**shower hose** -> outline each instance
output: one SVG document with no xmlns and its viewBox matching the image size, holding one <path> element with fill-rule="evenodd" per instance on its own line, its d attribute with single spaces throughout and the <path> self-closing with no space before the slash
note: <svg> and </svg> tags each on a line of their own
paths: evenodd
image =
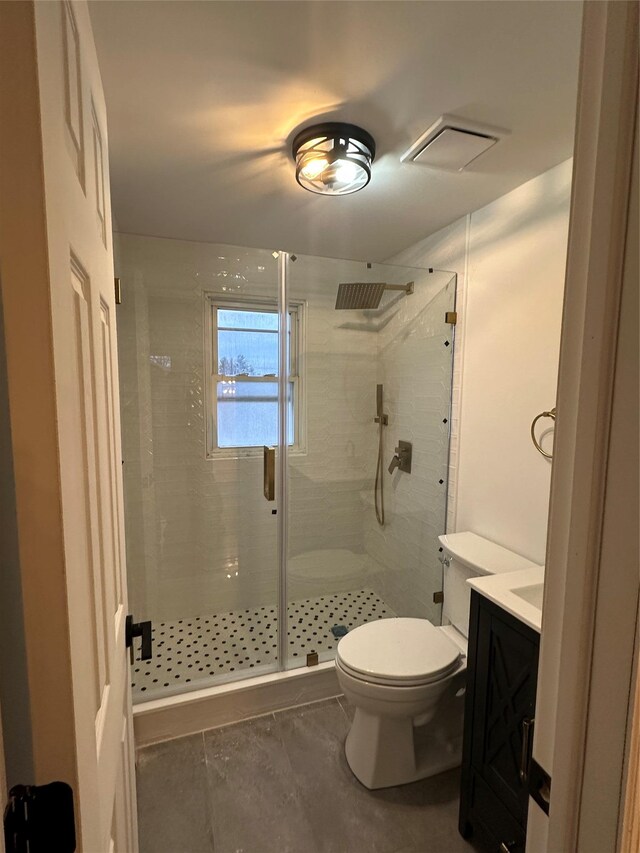
<svg viewBox="0 0 640 853">
<path fill-rule="evenodd" d="M 379 439 L 378 454 L 374 490 L 374 498 L 376 518 L 380 526 L 383 527 L 385 522 L 384 504 L 383 473 L 383 418 L 380 416 L 379 429 Z"/>
</svg>

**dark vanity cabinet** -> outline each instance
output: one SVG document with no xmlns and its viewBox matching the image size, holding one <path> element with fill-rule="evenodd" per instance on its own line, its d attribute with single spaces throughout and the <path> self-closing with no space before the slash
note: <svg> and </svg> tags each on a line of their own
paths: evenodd
<svg viewBox="0 0 640 853">
<path fill-rule="evenodd" d="M 479 848 L 504 853 L 524 853 L 528 802 L 526 775 L 530 757 L 536 694 L 539 634 L 476 592 L 472 590 L 470 615 L 467 682 L 459 827 L 463 837 L 472 837 Z"/>
</svg>

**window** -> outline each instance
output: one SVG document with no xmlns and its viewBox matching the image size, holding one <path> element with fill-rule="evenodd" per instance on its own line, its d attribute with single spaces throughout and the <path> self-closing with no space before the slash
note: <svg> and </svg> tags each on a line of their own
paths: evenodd
<svg viewBox="0 0 640 853">
<path fill-rule="evenodd" d="M 242 455 L 253 455 L 251 450 L 278 443 L 278 312 L 274 301 L 228 302 L 211 295 L 208 301 L 210 315 L 211 379 L 209 387 L 208 454 L 214 457 L 240 451 Z M 301 305 L 294 304 L 289 306 L 287 335 L 289 368 L 288 373 L 288 442 L 290 447 L 300 447 L 300 381 L 299 372 L 301 341 Z"/>
</svg>

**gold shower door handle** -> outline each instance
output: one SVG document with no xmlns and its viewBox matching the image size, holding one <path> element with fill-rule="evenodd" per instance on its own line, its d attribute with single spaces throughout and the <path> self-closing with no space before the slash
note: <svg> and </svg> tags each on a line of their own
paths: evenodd
<svg viewBox="0 0 640 853">
<path fill-rule="evenodd" d="M 276 447 L 263 446 L 263 490 L 264 496 L 267 501 L 275 501 L 275 457 Z"/>
</svg>

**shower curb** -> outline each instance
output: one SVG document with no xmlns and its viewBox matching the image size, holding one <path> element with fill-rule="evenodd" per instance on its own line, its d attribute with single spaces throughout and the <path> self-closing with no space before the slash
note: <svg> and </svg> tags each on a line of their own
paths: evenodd
<svg viewBox="0 0 640 853">
<path fill-rule="evenodd" d="M 342 691 L 339 686 L 333 660 L 318 666 L 271 674 L 137 704 L 133 708 L 135 744 L 137 748 L 197 733 L 254 717 L 340 695 Z"/>
</svg>

